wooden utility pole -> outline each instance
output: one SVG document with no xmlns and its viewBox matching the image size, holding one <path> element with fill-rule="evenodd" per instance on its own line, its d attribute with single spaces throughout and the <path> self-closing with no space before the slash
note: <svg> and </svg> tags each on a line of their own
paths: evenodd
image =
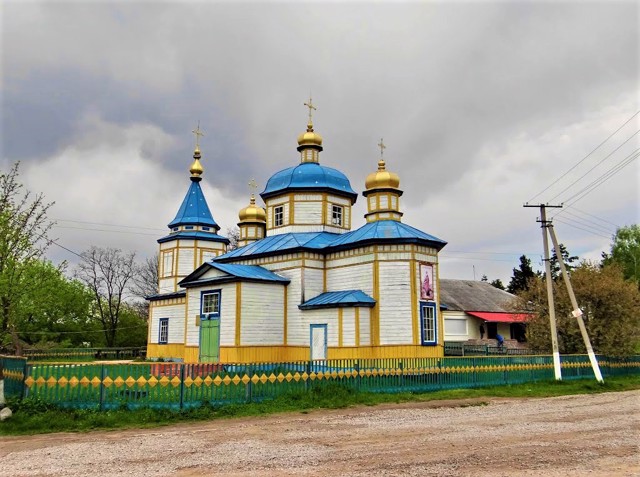
<svg viewBox="0 0 640 477">
<path fill-rule="evenodd" d="M 552 346 L 555 380 L 562 380 L 560 357 L 559 351 L 553 291 L 548 243 L 547 230 L 549 223 L 546 219 L 546 208 L 561 208 L 562 206 L 555 206 L 543 204 L 535 205 L 524 204 L 524 207 L 533 207 L 540 208 L 540 220 L 543 239 L 544 255 L 544 259 L 546 275 L 546 282 L 548 299 L 550 326 Z"/>
<path fill-rule="evenodd" d="M 597 381 L 601 383 L 604 381 L 594 352 L 582 317 L 583 313 L 579 307 L 562 256 L 560 254 L 560 250 L 557 238 L 552 224 L 548 224 L 548 228 L 563 276 L 573 308 L 572 314 L 577 320 L 592 368 Z"/>
</svg>

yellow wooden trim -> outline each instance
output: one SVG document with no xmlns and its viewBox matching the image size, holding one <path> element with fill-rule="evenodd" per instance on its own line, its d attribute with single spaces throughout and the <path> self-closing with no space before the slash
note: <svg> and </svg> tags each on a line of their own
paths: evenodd
<svg viewBox="0 0 640 477">
<path fill-rule="evenodd" d="M 241 315 L 242 293 L 242 282 L 238 281 L 236 284 L 236 299 L 235 310 L 236 314 L 235 321 L 235 345 L 240 347 L 241 341 Z"/>
<path fill-rule="evenodd" d="M 338 308 L 338 346 L 341 347 L 343 346 L 343 308 Z"/>
<path fill-rule="evenodd" d="M 148 334 L 147 340 L 147 344 L 151 343 L 151 332 L 152 328 L 153 312 L 154 305 L 153 302 L 149 302 L 148 321 L 148 331 L 147 336 Z"/>
<path fill-rule="evenodd" d="M 186 346 L 187 340 L 188 320 L 188 291 L 185 297 L 184 314 L 184 334 L 183 341 Z"/>
<path fill-rule="evenodd" d="M 414 258 L 410 262 L 410 273 L 411 295 L 411 308 L 412 330 L 413 345 L 420 345 L 419 333 L 418 310 L 418 298 L 416 278 L 416 262 Z M 414 255 L 412 252 L 412 258 Z"/>
<path fill-rule="evenodd" d="M 326 261 L 326 257 L 325 259 L 325 265 L 322 269 L 323 273 L 323 293 L 326 292 L 327 292 L 327 274 Z"/>
<path fill-rule="evenodd" d="M 355 328 L 355 344 L 356 346 L 360 346 L 360 309 L 359 307 L 355 307 L 355 316 L 354 320 Z"/>
<path fill-rule="evenodd" d="M 185 302 L 185 298 L 175 298 L 177 299 L 165 300 L 160 300 L 153 302 L 154 304 L 154 308 L 165 307 L 177 305 L 182 304 Z"/>
<path fill-rule="evenodd" d="M 380 305 L 379 301 L 380 297 L 379 286 L 379 264 L 377 260 L 377 246 L 374 254 L 374 260 L 372 264 L 373 282 L 373 297 L 377 304 L 371 309 L 370 322 L 370 340 L 373 345 L 378 345 L 380 341 L 379 330 L 379 309 Z"/>
<path fill-rule="evenodd" d="M 284 298 L 283 315 L 284 319 L 283 328 L 283 344 L 287 346 L 288 336 L 288 286 L 285 285 L 283 288 L 284 292 Z"/>
<path fill-rule="evenodd" d="M 295 221 L 294 197 L 294 194 L 290 194 L 289 197 L 289 224 L 292 225 L 297 225 Z"/>
<path fill-rule="evenodd" d="M 434 263 L 433 265 L 435 269 L 436 281 L 437 284 L 436 289 L 435 297 L 436 305 L 436 314 L 439 327 L 438 339 L 438 343 L 444 344 L 444 318 L 442 313 L 440 309 L 440 290 L 439 267 L 439 263 Z"/>
<path fill-rule="evenodd" d="M 327 352 L 327 359 L 370 359 L 393 358 L 401 359 L 406 358 L 441 357 L 445 354 L 443 346 L 426 346 L 404 345 L 383 345 L 381 346 L 338 347 L 328 347 Z"/>
<path fill-rule="evenodd" d="M 327 206 L 327 194 L 323 192 L 322 197 L 322 219 L 321 224 L 324 225 L 328 225 L 328 220 L 327 213 L 328 215 Z"/>
</svg>

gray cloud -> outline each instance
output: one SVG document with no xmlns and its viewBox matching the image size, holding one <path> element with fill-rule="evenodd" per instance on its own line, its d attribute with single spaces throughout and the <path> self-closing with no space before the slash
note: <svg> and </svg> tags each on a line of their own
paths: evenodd
<svg viewBox="0 0 640 477">
<path fill-rule="evenodd" d="M 48 162 L 73 148 L 117 152 L 123 129 L 151 125 L 172 139 L 159 146 L 154 135 L 129 148 L 132 160 L 149 159 L 149 166 L 160 168 L 177 181 L 164 186 L 177 196 L 182 195 L 194 140 L 190 133 L 199 119 L 206 135 L 202 141 L 206 180 L 239 208 L 246 204 L 248 178 L 254 177 L 263 185 L 273 172 L 298 162 L 295 139 L 307 121 L 302 103 L 311 89 L 318 108 L 314 121 L 325 142 L 322 163 L 345 171 L 357 191 L 362 189 L 365 175 L 376 168 L 378 138 L 385 137 L 389 168 L 400 174 L 407 221 L 449 241 L 451 249 L 527 250 L 540 248 L 533 216 L 521 210 L 522 203 L 554 180 L 638 109 L 638 3 L 513 2 L 481 3 L 256 3 L 156 2 L 79 4 L 74 2 L 49 4 L 8 2 L 3 17 L 3 164 L 20 159 L 32 165 Z M 585 205 L 593 212 L 605 214 L 615 223 L 638 221 L 637 193 L 618 197 L 606 194 Z M 572 230 L 569 235 L 585 253 L 607 245 L 607 240 Z M 169 212 L 149 207 L 145 221 L 163 227 Z M 637 190 L 637 172 L 612 180 L 612 186 Z M 513 265 L 487 261 L 491 274 L 508 275 Z M 46 193 L 55 200 L 65 189 L 48 183 Z M 213 212 L 234 226 L 234 211 L 217 213 Z M 126 244 L 147 248 L 148 236 Z M 113 197 L 113 207 L 131 199 Z M 87 118 L 97 118 L 100 128 L 87 124 Z M 76 246 L 83 248 L 80 230 Z"/>
</svg>

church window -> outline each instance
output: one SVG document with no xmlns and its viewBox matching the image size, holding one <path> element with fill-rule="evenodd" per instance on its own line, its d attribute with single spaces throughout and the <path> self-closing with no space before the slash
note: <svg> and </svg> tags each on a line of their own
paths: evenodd
<svg viewBox="0 0 640 477">
<path fill-rule="evenodd" d="M 159 321 L 159 336 L 158 343 L 162 344 L 166 344 L 168 341 L 168 326 L 169 322 L 168 318 L 161 318 Z"/>
<path fill-rule="evenodd" d="M 173 251 L 169 251 L 171 252 L 165 252 L 163 255 L 163 277 L 168 277 L 172 275 L 173 273 Z"/>
<path fill-rule="evenodd" d="M 433 345 L 437 344 L 436 310 L 436 306 L 435 303 L 421 303 L 421 337 L 423 345 Z"/>
<path fill-rule="evenodd" d="M 343 222 L 343 207 L 341 206 L 332 205 L 332 224 L 335 225 L 342 226 Z"/>
<path fill-rule="evenodd" d="M 193 230 L 194 228 L 194 226 L 185 226 L 185 230 Z"/>
<path fill-rule="evenodd" d="M 210 231 L 210 227 L 207 227 L 203 226 L 202 229 L 204 231 Z"/>
<path fill-rule="evenodd" d="M 274 222 L 276 227 L 281 226 L 284 224 L 284 208 L 283 206 L 279 206 L 274 208 Z"/>
<path fill-rule="evenodd" d="M 216 317 L 220 317 L 220 290 L 214 291 L 202 292 L 201 301 L 201 314 L 206 316 L 207 318 Z"/>
<path fill-rule="evenodd" d="M 176 232 L 180 229 L 178 227 L 174 227 L 172 230 L 174 232 Z"/>
</svg>

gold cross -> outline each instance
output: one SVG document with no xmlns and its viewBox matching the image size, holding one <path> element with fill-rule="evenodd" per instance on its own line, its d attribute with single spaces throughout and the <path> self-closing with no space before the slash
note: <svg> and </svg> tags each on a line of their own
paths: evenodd
<svg viewBox="0 0 640 477">
<path fill-rule="evenodd" d="M 312 110 L 317 110 L 317 108 L 313 105 L 311 95 L 308 103 L 306 101 L 303 105 L 309 108 L 309 122 L 311 125 L 312 121 Z"/>
<path fill-rule="evenodd" d="M 204 133 L 200 131 L 200 121 L 198 121 L 198 125 L 196 129 L 192 131 L 196 136 L 196 149 L 199 149 L 199 138 L 200 136 L 204 136 Z"/>
<path fill-rule="evenodd" d="M 380 143 L 376 144 L 379 146 L 381 153 L 381 159 L 383 156 L 384 149 L 386 149 L 386 147 L 383 142 L 383 140 L 381 137 Z"/>
</svg>

